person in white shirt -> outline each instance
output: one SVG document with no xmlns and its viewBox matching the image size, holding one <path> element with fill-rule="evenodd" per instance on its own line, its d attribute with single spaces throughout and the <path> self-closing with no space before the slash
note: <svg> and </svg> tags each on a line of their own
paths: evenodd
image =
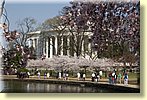
<svg viewBox="0 0 147 100">
<path fill-rule="evenodd" d="M 68 78 L 69 74 L 67 72 L 66 74 L 66 80 L 68 80 Z"/>
<path fill-rule="evenodd" d="M 47 74 L 47 78 L 49 78 L 50 77 L 50 73 L 48 72 Z"/>
<path fill-rule="evenodd" d="M 102 78 L 102 74 L 103 74 L 101 70 L 99 72 L 100 80 Z"/>
<path fill-rule="evenodd" d="M 29 79 L 30 74 L 29 70 L 27 73 Z"/>
<path fill-rule="evenodd" d="M 92 73 L 92 82 L 94 82 L 95 78 L 95 73 Z"/>
<path fill-rule="evenodd" d="M 84 72 L 83 77 L 83 81 L 85 81 L 86 75 Z"/>
<path fill-rule="evenodd" d="M 38 74 L 37 72 L 38 75 L 39 80 L 40 78 L 40 72 L 38 70 Z"/>
<path fill-rule="evenodd" d="M 78 71 L 77 76 L 77 80 L 80 80 L 80 73 Z"/>
<path fill-rule="evenodd" d="M 59 72 L 58 79 L 61 79 L 61 72 Z"/>
</svg>

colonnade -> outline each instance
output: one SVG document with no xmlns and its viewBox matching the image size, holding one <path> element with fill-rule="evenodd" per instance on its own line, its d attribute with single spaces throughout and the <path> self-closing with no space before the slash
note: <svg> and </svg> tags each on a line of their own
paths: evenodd
<svg viewBox="0 0 147 100">
<path fill-rule="evenodd" d="M 63 36 L 51 35 L 52 36 L 42 37 L 31 37 L 30 40 L 32 41 L 31 44 L 34 48 L 36 52 L 36 54 L 38 57 L 42 57 L 40 56 L 45 55 L 47 59 L 48 58 L 52 58 L 55 55 L 61 55 L 76 56 L 76 53 L 74 49 L 75 49 L 75 44 L 74 46 L 75 41 L 73 41 L 73 37 L 71 36 L 66 36 L 68 35 Z M 81 53 L 86 53 L 86 51 L 91 50 L 91 42 L 90 44 L 88 39 L 90 38 L 87 36 L 86 35 L 82 43 L 82 46 L 80 46 Z"/>
</svg>

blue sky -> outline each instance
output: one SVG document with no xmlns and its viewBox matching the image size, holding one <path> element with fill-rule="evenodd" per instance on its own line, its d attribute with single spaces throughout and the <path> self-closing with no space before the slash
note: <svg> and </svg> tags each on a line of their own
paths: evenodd
<svg viewBox="0 0 147 100">
<path fill-rule="evenodd" d="M 15 29 L 17 28 L 16 22 L 23 19 L 27 17 L 31 17 L 37 20 L 38 23 L 42 23 L 44 21 L 49 18 L 51 18 L 58 15 L 61 10 L 64 6 L 69 5 L 69 2 L 58 2 L 60 3 L 56 2 L 38 3 L 18 3 L 14 2 L 16 3 L 6 3 L 5 6 L 6 9 L 8 14 L 8 17 L 10 21 L 10 29 L 14 30 Z"/>
<path fill-rule="evenodd" d="M 23 19 L 27 17 L 31 17 L 37 20 L 38 24 L 39 24 L 45 21 L 46 19 L 51 18 L 58 15 L 60 10 L 65 6 L 70 4 L 68 3 L 72 0 L 5 0 L 5 8 L 7 11 L 7 15 L 10 22 L 10 30 L 12 31 L 16 29 L 17 29 L 17 26 L 16 22 Z M 0 36 L 0 41 L 3 46 L 4 46 L 5 43 L 2 34 Z M 3 30 L 0 30 L 0 34 L 2 31 Z"/>
</svg>

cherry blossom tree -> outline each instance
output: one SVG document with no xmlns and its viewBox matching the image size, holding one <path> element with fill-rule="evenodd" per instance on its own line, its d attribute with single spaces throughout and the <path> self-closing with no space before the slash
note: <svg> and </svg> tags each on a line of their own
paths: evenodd
<svg viewBox="0 0 147 100">
<path fill-rule="evenodd" d="M 69 33 L 71 36 L 71 41 L 73 41 L 72 43 L 73 47 L 74 48 L 72 48 L 74 52 L 75 52 L 77 57 L 79 56 L 83 56 L 82 53 L 82 52 L 86 53 L 87 49 L 86 51 L 84 47 L 84 51 L 82 51 L 82 47 L 84 43 L 84 41 L 86 38 L 89 39 L 85 36 L 89 35 L 87 34 L 89 31 L 89 24 L 91 23 L 88 23 L 88 17 L 85 15 L 84 8 L 81 7 L 80 2 L 79 3 L 71 2 L 70 1 L 71 5 L 72 6 L 67 6 L 63 8 L 60 14 L 61 14 L 61 20 L 63 20 L 62 26 L 63 24 L 63 26 L 67 26 L 66 28 Z"/>
<path fill-rule="evenodd" d="M 32 29 L 32 25 L 35 24 L 35 20 L 34 19 L 26 18 L 22 21 L 22 23 L 17 24 L 20 26 L 20 30 L 19 28 L 17 32 L 16 30 L 14 31 L 9 31 L 9 26 L 5 23 L 3 24 L 4 36 L 6 40 L 9 45 L 9 50 L 4 53 L 4 57 L 2 58 L 4 58 L 5 66 L 10 67 L 25 67 L 28 59 L 30 58 L 34 58 L 33 51 L 33 49 L 28 47 L 27 44 L 27 40 L 28 38 L 27 33 L 31 31 Z"/>
<path fill-rule="evenodd" d="M 31 31 L 32 31 L 33 25 L 35 24 L 35 20 L 32 18 L 26 18 L 20 22 L 18 23 L 18 27 L 19 26 L 17 30 L 11 31 L 10 31 L 9 27 L 10 29 L 10 25 L 9 18 L 8 20 L 6 9 L 4 13 L 3 11 L 2 14 L 4 17 L 4 19 L 2 23 L 1 24 L 1 28 L 3 31 L 3 37 L 5 38 L 7 45 L 8 43 L 8 48 L 5 48 L 5 52 L 3 54 L 3 58 L 4 66 L 7 68 L 15 67 L 18 68 L 25 67 L 27 63 L 27 60 L 32 57 L 32 50 L 29 48 L 28 47 L 26 42 L 28 37 L 27 38 L 27 33 Z M 4 10 L 4 7 L 3 8 Z"/>
<path fill-rule="evenodd" d="M 89 60 L 85 58 L 81 57 L 83 56 L 79 57 L 75 57 L 63 56 L 55 56 L 52 58 L 47 58 L 43 60 L 41 59 L 33 60 L 29 60 L 27 65 L 28 69 L 29 67 L 32 68 L 32 67 L 35 68 L 39 68 L 52 70 L 59 71 L 73 71 L 77 72 L 81 70 L 82 69 L 84 69 L 85 74 L 86 72 L 87 68 L 88 70 L 92 70 L 92 71 L 96 69 L 99 69 L 108 67 L 112 67 L 116 64 L 115 63 L 114 61 L 110 59 L 106 59 L 105 57 L 105 59 Z"/>
<path fill-rule="evenodd" d="M 70 2 L 71 6 L 63 7 L 62 17 L 61 17 L 64 21 L 63 25 L 70 25 L 69 30 L 73 31 L 77 34 L 83 35 L 81 32 L 89 31 L 93 33 L 93 36 L 91 37 L 93 50 L 98 52 L 97 53 L 97 58 L 101 58 L 105 57 L 108 58 L 112 58 L 116 60 L 125 56 L 125 51 L 129 53 L 135 57 L 137 62 L 139 62 L 140 48 L 140 20 L 140 3 L 139 1 L 133 2 L 112 2 L 114 1 L 108 2 L 103 1 L 99 2 L 93 2 L 89 1 L 85 2 L 80 1 Z M 125 63 L 128 59 L 124 58 L 122 59 L 124 59 Z M 79 45 L 82 42 L 78 42 Z"/>
</svg>

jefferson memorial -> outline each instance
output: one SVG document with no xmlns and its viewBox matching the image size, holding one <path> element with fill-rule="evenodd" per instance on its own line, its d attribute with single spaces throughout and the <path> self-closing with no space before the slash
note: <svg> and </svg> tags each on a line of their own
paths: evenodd
<svg viewBox="0 0 147 100">
<path fill-rule="evenodd" d="M 54 56 L 64 55 L 71 56 L 77 56 L 76 53 L 77 52 L 79 52 L 79 56 L 83 56 L 85 58 L 89 58 L 90 56 L 94 56 L 96 52 L 92 50 L 92 46 L 91 39 L 92 34 L 91 32 L 87 32 L 82 35 L 76 36 L 78 35 L 72 35 L 71 33 L 67 32 L 61 35 L 61 34 L 59 35 L 56 31 L 52 30 L 47 30 L 49 31 L 39 31 L 31 32 L 27 34 L 28 36 L 28 46 L 34 48 L 35 54 L 37 57 L 38 58 L 42 57 L 44 54 L 45 58 L 52 58 Z M 76 37 L 76 38 L 73 37 L 77 36 Z M 79 39 L 81 40 L 76 40 Z"/>
</svg>

